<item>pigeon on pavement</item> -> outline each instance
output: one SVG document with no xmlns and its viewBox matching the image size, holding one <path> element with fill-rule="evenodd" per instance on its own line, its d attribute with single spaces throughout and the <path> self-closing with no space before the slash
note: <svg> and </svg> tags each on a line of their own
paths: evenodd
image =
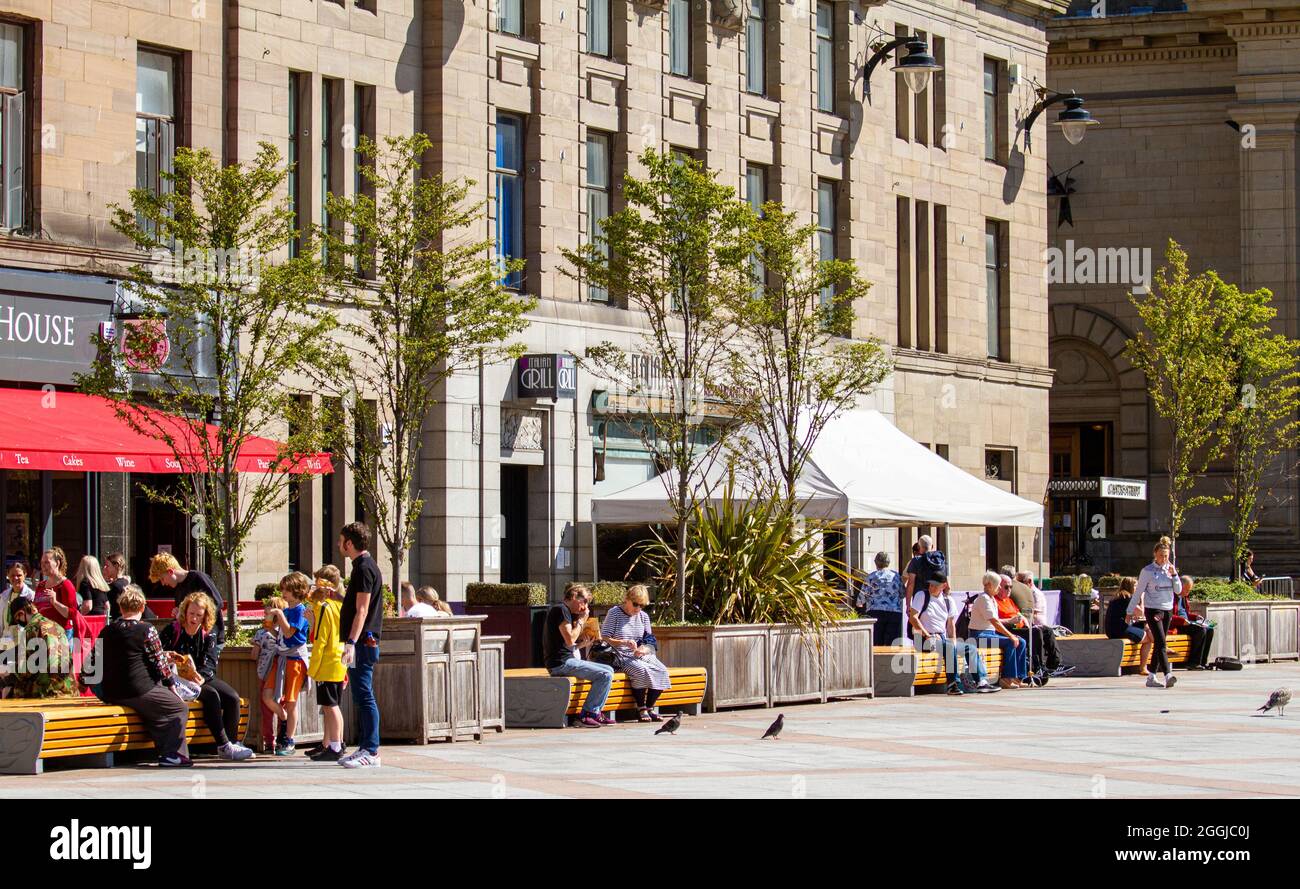
<svg viewBox="0 0 1300 889">
<path fill-rule="evenodd" d="M 1285 707 L 1291 700 L 1292 694 L 1290 688 L 1283 688 L 1273 691 L 1265 705 L 1257 710 L 1257 712 L 1267 712 L 1273 708 L 1277 708 L 1280 716 L 1284 716 L 1284 711 Z"/>
<path fill-rule="evenodd" d="M 655 735 L 664 733 L 675 734 L 681 723 L 681 714 L 677 713 L 666 723 L 654 732 Z"/>
<path fill-rule="evenodd" d="M 768 728 L 762 738 L 764 740 L 769 738 L 778 739 L 783 727 L 783 721 L 784 717 L 781 713 L 777 718 Z"/>
</svg>

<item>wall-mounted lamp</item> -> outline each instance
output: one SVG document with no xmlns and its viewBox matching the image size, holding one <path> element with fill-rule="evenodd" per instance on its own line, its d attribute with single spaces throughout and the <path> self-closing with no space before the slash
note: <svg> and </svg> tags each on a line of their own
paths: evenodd
<svg viewBox="0 0 1300 889">
<path fill-rule="evenodd" d="M 883 62 L 888 60 L 890 53 L 904 45 L 907 49 L 907 55 L 898 60 L 891 70 L 902 73 L 908 89 L 914 94 L 919 94 L 927 88 L 933 74 L 944 69 L 930 53 L 927 42 L 914 35 L 895 39 L 873 46 L 873 54 L 866 64 L 863 75 L 866 97 L 870 99 L 871 91 L 870 85 L 872 72 Z"/>
<path fill-rule="evenodd" d="M 1088 128 L 1099 124 L 1083 106 L 1085 100 L 1075 94 L 1053 93 L 1049 94 L 1044 90 L 1039 90 L 1040 98 L 1025 120 L 1024 125 L 1026 153 L 1032 149 L 1031 137 L 1032 126 L 1045 109 L 1059 102 L 1063 102 L 1065 107 L 1058 115 L 1054 125 L 1061 127 L 1062 134 L 1070 144 L 1075 145 L 1082 141 Z"/>
</svg>

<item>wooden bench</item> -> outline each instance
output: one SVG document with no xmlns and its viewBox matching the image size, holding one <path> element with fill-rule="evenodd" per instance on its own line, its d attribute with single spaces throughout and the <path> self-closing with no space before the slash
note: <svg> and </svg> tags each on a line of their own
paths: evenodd
<svg viewBox="0 0 1300 889">
<path fill-rule="evenodd" d="M 590 687 L 590 682 L 572 677 L 552 677 L 543 667 L 505 670 L 505 724 L 507 728 L 562 728 L 568 725 L 568 717 L 578 715 Z M 689 715 L 699 715 L 707 683 L 707 670 L 701 667 L 669 667 L 672 688 L 662 693 L 657 703 L 658 708 L 685 712 Z M 603 712 L 613 712 L 635 709 L 635 701 L 625 673 L 616 673 Z"/>
<path fill-rule="evenodd" d="M 1111 639 L 1099 634 L 1076 634 L 1058 638 L 1057 643 L 1063 664 L 1076 667 L 1073 677 L 1082 678 L 1115 677 L 1121 675 L 1127 667 L 1136 672 L 1139 667 L 1140 645 L 1126 639 Z M 1186 663 L 1190 652 L 1190 636 L 1183 634 L 1174 634 L 1167 638 L 1167 650 L 1171 666 Z"/>
<path fill-rule="evenodd" d="M 919 651 L 909 646 L 873 646 L 875 693 L 877 697 L 911 697 L 918 691 L 942 690 L 946 686 L 947 676 L 939 652 L 929 651 Z M 988 648 L 981 646 L 980 653 L 991 682 L 997 681 L 1000 676 L 1002 657 L 1001 649 L 995 646 Z"/>
<path fill-rule="evenodd" d="M 93 697 L 78 698 L 0 700 L 0 774 L 41 774 L 44 760 L 73 756 L 96 757 L 97 765 L 112 766 L 114 753 L 130 750 L 152 749 L 154 745 L 139 716 L 127 707 L 105 704 Z M 199 702 L 190 702 L 185 737 L 191 745 L 215 744 L 215 740 L 205 725 Z M 244 737 L 248 722 L 247 702 L 241 700 L 240 737 Z"/>
</svg>

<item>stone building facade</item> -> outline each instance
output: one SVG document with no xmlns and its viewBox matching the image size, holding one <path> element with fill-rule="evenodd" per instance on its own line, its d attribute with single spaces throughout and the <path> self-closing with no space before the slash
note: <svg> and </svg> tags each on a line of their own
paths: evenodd
<svg viewBox="0 0 1300 889">
<path fill-rule="evenodd" d="M 1050 0 L 859 2 L 672 0 L 257 0 L 222 3 L 48 0 L 0 3 L 0 16 L 26 34 L 28 176 L 26 221 L 0 237 L 0 267 L 114 280 L 136 256 L 108 227 L 107 204 L 124 202 L 138 175 L 133 150 L 142 50 L 175 61 L 175 144 L 209 148 L 227 162 L 247 161 L 264 139 L 299 162 L 294 199 L 305 220 L 317 220 L 324 192 L 350 194 L 355 187 L 354 137 L 429 133 L 428 172 L 470 179 L 490 211 L 476 235 L 508 237 L 527 264 L 520 287 L 540 300 L 522 340 L 532 355 L 578 355 L 603 340 L 637 351 L 641 320 L 566 274 L 560 251 L 592 236 L 595 190 L 612 211 L 620 207 L 618 183 L 647 146 L 690 153 L 745 197 L 777 199 L 823 225 L 827 248 L 858 263 L 874 287 L 857 308 L 853 335 L 878 337 L 891 348 L 898 370 L 873 399 L 903 430 L 966 469 L 1033 500 L 1042 499 L 1048 474 L 1048 292 L 1041 270 L 1048 226 L 1045 152 L 1027 153 L 1019 122 L 1034 102 L 1033 85 L 1047 80 L 1047 28 L 1064 7 Z M 425 432 L 420 485 L 425 507 L 409 571 L 458 602 L 468 581 L 527 578 L 558 588 L 592 575 L 591 497 L 650 476 L 654 465 L 601 411 L 604 384 L 579 371 L 574 398 L 520 398 L 515 367 L 493 366 L 449 380 Z M 311 567 L 326 559 L 330 531 L 361 512 L 346 471 L 304 485 L 298 507 L 267 518 L 258 529 L 245 583 L 274 579 L 290 564 Z M 986 564 L 1033 562 L 1035 538 L 1024 530 L 953 529 L 948 544 L 958 585 L 972 587 Z M 913 97 L 887 63 L 874 70 L 868 94 L 862 70 L 878 41 L 921 31 L 944 69 L 924 93 Z M 132 497 L 99 498 L 99 538 L 143 538 Z M 902 533 L 861 532 L 855 562 L 879 549 L 907 550 L 914 528 Z M 99 488 L 129 488 L 130 479 L 102 477 Z"/>
<path fill-rule="evenodd" d="M 1141 263 L 1144 250 L 1158 268 L 1170 237 L 1184 246 L 1194 270 L 1210 268 L 1247 290 L 1266 286 L 1274 293 L 1278 330 L 1297 335 L 1297 126 L 1300 114 L 1300 5 L 1286 2 L 1259 4 L 1194 0 L 1137 7 L 1108 1 L 1094 16 L 1093 4 L 1076 3 L 1072 15 L 1049 24 L 1048 84 L 1057 91 L 1077 91 L 1100 122 L 1078 146 L 1051 135 L 1047 154 L 1057 174 L 1073 167 L 1072 224 L 1057 225 L 1058 199 L 1052 199 L 1048 241 L 1066 256 L 1118 247 Z M 1090 502 L 1089 527 L 1103 515 L 1105 535 L 1086 543 L 1099 568 L 1133 573 L 1149 558 L 1152 541 L 1168 530 L 1167 479 L 1168 425 L 1151 410 L 1144 377 L 1120 353 L 1139 319 L 1127 296 L 1133 282 L 1121 274 L 1099 284 L 1054 280 L 1050 287 L 1050 351 L 1056 375 L 1051 398 L 1053 474 L 1118 476 L 1149 480 L 1147 502 Z M 1297 482 L 1274 471 L 1275 492 L 1261 513 L 1261 526 L 1253 542 L 1258 566 L 1269 574 L 1299 574 Z M 1223 510 L 1204 507 L 1192 511 L 1180 537 L 1179 566 L 1197 574 L 1232 574 L 1232 544 Z M 1219 466 L 1200 480 L 1204 493 L 1222 493 L 1225 467 Z M 1061 527 L 1063 510 L 1053 509 L 1058 547 L 1075 535 Z"/>
</svg>

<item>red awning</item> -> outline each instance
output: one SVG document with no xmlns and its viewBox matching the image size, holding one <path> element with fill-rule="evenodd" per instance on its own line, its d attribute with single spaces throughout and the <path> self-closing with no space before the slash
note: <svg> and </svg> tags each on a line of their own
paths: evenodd
<svg viewBox="0 0 1300 889">
<path fill-rule="evenodd" d="M 167 442 L 135 431 L 127 422 L 117 416 L 113 402 L 99 397 L 70 392 L 0 388 L 0 469 L 55 470 L 106 472 L 175 473 L 205 471 L 194 428 L 183 419 L 142 407 L 178 441 L 194 442 L 179 459 Z M 281 445 L 267 438 L 251 437 L 234 462 L 237 472 L 265 472 L 271 470 L 300 474 L 326 474 L 333 471 L 330 453 L 296 455 L 282 459 L 278 468 L 275 463 Z M 209 441 L 216 441 L 216 426 L 205 424 Z"/>
</svg>

